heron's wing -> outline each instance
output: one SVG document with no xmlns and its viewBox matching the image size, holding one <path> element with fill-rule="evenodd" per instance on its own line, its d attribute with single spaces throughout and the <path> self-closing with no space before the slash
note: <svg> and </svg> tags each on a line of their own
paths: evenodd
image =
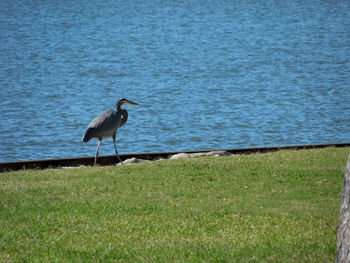
<svg viewBox="0 0 350 263">
<path fill-rule="evenodd" d="M 101 114 L 91 121 L 84 135 L 83 140 L 85 142 L 89 141 L 92 138 L 99 138 L 112 136 L 120 126 L 121 122 L 121 114 L 113 110 L 109 110 Z"/>
</svg>

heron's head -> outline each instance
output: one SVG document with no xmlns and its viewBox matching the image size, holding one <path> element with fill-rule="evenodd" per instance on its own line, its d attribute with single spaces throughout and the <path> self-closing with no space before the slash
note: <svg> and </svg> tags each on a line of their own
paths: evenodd
<svg viewBox="0 0 350 263">
<path fill-rule="evenodd" d="M 118 105 L 123 106 L 123 105 L 125 106 L 130 105 L 139 106 L 140 104 L 133 102 L 124 98 L 122 98 L 118 100 L 117 105 L 118 107 Z"/>
</svg>

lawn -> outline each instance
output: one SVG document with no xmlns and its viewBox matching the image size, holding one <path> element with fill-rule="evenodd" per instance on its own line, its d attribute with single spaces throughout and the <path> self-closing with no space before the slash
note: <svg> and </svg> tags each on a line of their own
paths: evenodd
<svg viewBox="0 0 350 263">
<path fill-rule="evenodd" d="M 336 232 L 339 215 L 341 190 L 346 162 L 350 148 L 327 148 L 314 150 L 285 150 L 272 153 L 221 157 L 205 157 L 175 160 L 162 160 L 134 165 L 99 167 L 85 167 L 69 169 L 27 170 L 0 174 L 0 262 L 331 262 L 335 260 Z"/>
</svg>

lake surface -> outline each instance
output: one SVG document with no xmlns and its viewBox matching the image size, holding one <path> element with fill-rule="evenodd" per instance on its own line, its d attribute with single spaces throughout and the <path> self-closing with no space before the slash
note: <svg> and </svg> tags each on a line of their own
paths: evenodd
<svg viewBox="0 0 350 263">
<path fill-rule="evenodd" d="M 98 141 L 80 142 L 86 128 L 93 118 L 107 109 L 114 109 L 117 99 L 124 97 L 141 104 L 141 107 L 128 107 L 129 117 L 128 123 L 117 132 L 117 145 L 120 153 L 133 153 L 163 151 L 207 149 L 342 142 L 350 142 L 350 1 L 103 1 L 34 1 L 14 0 L 0 2 L 0 113 L 0 161 L 9 161 L 94 155 Z M 112 139 L 106 139 L 100 149 L 100 155 L 114 154 Z"/>
</svg>

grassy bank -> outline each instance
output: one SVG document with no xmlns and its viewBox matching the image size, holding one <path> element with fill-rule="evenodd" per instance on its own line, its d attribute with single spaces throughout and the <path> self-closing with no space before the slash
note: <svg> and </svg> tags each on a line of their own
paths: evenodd
<svg viewBox="0 0 350 263">
<path fill-rule="evenodd" d="M 335 254 L 336 234 L 344 169 L 350 148 L 329 148 L 316 150 L 284 151 L 274 153 L 224 157 L 202 157 L 193 159 L 165 160 L 131 166 L 103 167 L 91 167 L 36 171 L 23 171 L 0 174 L 0 262 L 213 262 L 333 262 Z"/>
</svg>

